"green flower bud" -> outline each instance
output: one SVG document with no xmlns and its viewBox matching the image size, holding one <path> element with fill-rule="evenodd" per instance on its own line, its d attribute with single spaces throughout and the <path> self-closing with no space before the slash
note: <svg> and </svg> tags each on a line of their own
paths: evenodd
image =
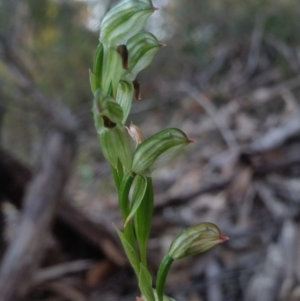
<svg viewBox="0 0 300 301">
<path fill-rule="evenodd" d="M 126 79 L 130 80 L 134 80 L 139 72 L 145 68 L 150 64 L 154 57 L 156 53 L 164 44 L 160 44 L 154 35 L 148 32 L 141 32 L 129 39 L 126 45 L 128 50 L 129 56 L 129 70 L 125 74 Z"/>
<path fill-rule="evenodd" d="M 123 111 L 120 105 L 112 98 L 106 95 L 99 89 L 95 92 L 94 105 L 94 109 L 93 107 L 95 122 L 97 124 L 101 124 L 102 126 L 102 123 L 96 122 L 99 118 L 102 118 L 104 122 L 104 127 L 111 128 L 113 128 L 117 123 L 121 123 L 123 119 Z M 102 127 L 97 126 L 97 131 L 101 133 Z"/>
<path fill-rule="evenodd" d="M 99 138 L 102 151 L 104 156 L 111 165 L 115 168 L 117 168 L 118 160 L 123 164 L 130 174 L 130 168 L 132 160 L 132 154 L 130 146 L 130 143 L 127 131 L 121 123 L 115 125 L 115 127 L 111 128 L 103 128 L 99 134 Z"/>
<path fill-rule="evenodd" d="M 167 254 L 174 260 L 198 254 L 204 252 L 217 244 L 221 243 L 228 240 L 229 238 L 221 235 L 219 228 L 215 224 L 209 223 L 202 223 L 190 227 L 184 230 L 176 236 L 171 245 Z"/>
<path fill-rule="evenodd" d="M 229 239 L 229 238 L 221 235 L 219 228 L 215 225 L 211 223 L 202 223 L 190 227 L 184 230 L 175 237 L 170 247 L 168 252 L 163 259 L 160 265 L 157 276 L 156 285 L 157 295 L 159 301 L 163 301 L 163 294 L 166 278 L 169 270 L 174 260 L 180 259 L 189 256 L 204 252 L 209 249 L 215 245 L 223 242 Z"/>
<path fill-rule="evenodd" d="M 138 174 L 148 175 L 154 169 L 166 163 L 171 159 L 178 149 L 191 142 L 193 142 L 193 140 L 188 139 L 186 135 L 179 129 L 171 128 L 162 131 L 156 134 L 142 142 L 137 148 L 134 154 L 132 165 L 132 171 Z"/>
<path fill-rule="evenodd" d="M 141 31 L 145 24 L 148 18 L 155 10 L 149 1 L 141 0 L 139 1 L 124 1 L 122 2 L 107 13 L 103 19 L 101 26 L 100 39 L 101 42 L 109 44 L 125 44 L 129 38 Z"/>
</svg>

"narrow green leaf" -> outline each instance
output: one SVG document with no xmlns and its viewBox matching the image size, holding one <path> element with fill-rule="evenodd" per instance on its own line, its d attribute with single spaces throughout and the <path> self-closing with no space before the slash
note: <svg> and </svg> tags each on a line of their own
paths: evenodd
<svg viewBox="0 0 300 301">
<path fill-rule="evenodd" d="M 135 177 L 135 175 L 125 174 L 122 181 L 120 185 L 119 194 L 119 206 L 121 210 L 122 218 L 124 224 L 130 212 L 130 206 L 129 193 L 133 182 Z"/>
<path fill-rule="evenodd" d="M 129 38 L 133 36 L 137 33 L 141 31 L 145 24 L 149 16 L 153 13 L 154 9 L 153 7 L 149 5 L 148 1 L 141 0 L 139 1 L 128 1 L 122 2 L 107 13 L 103 20 L 101 24 L 100 41 L 104 43 L 111 44 L 125 44 Z"/>
<path fill-rule="evenodd" d="M 154 201 L 152 181 L 151 177 L 147 177 L 147 188 L 142 201 L 135 214 L 134 219 L 136 235 L 137 240 L 139 245 L 140 251 L 141 260 L 144 265 L 147 266 L 147 261 L 146 257 L 147 253 L 147 246 L 148 240 L 150 235 Z"/>
<path fill-rule="evenodd" d="M 103 65 L 103 44 L 101 43 L 100 42 L 96 50 L 96 52 L 94 58 L 93 66 L 93 70 L 95 81 L 95 88 L 93 92 L 100 88 L 102 80 L 102 75 L 103 69 L 102 71 Z"/>
<path fill-rule="evenodd" d="M 113 166 L 109 166 L 111 167 L 111 171 L 113 176 L 114 181 L 117 191 L 119 191 L 121 181 L 122 177 L 120 180 L 120 176 L 117 168 L 116 170 Z M 121 161 L 118 161 L 118 165 L 120 164 L 119 162 Z"/>
<path fill-rule="evenodd" d="M 122 123 L 124 124 L 126 121 L 130 112 L 131 107 L 132 103 L 133 95 L 134 90 L 132 82 L 123 80 L 122 79 L 119 83 L 117 91 L 116 100 L 118 104 L 122 107 L 123 112 L 123 116 Z"/>
<path fill-rule="evenodd" d="M 130 80 L 134 80 L 139 72 L 145 68 L 150 64 L 154 57 L 155 53 L 163 46 L 158 41 L 154 35 L 148 32 L 141 32 L 129 39 L 126 46 L 130 55 L 129 62 L 129 67 L 128 71 L 124 75 L 126 79 Z"/>
<path fill-rule="evenodd" d="M 147 181 L 146 177 L 138 175 L 135 178 L 134 188 L 132 197 L 131 208 L 130 212 L 125 222 L 124 227 L 125 227 L 134 215 L 138 209 L 143 199 L 146 192 L 147 185 Z"/>
<path fill-rule="evenodd" d="M 135 250 L 127 240 L 124 234 L 116 228 L 116 231 L 120 239 L 126 254 L 128 258 L 130 263 L 134 270 L 137 276 L 138 278 L 140 274 L 140 268 L 139 257 L 136 251 Z"/>
<path fill-rule="evenodd" d="M 96 103 L 95 99 L 94 98 L 92 110 L 93 116 L 95 127 L 97 131 L 98 135 L 104 128 L 104 121 L 102 117 L 99 113 Z"/>
<path fill-rule="evenodd" d="M 187 138 L 187 137 L 181 130 L 177 129 L 171 128 L 162 131 L 156 134 L 142 142 L 137 148 L 134 154 L 132 165 L 132 171 L 138 174 L 148 175 L 151 171 L 157 167 L 162 165 L 169 161 L 173 156 L 175 151 L 179 148 L 193 141 Z"/>
<path fill-rule="evenodd" d="M 117 86 L 119 82 L 122 72 L 123 68 L 122 67 L 122 59 L 117 50 L 117 46 L 108 46 L 104 44 L 103 50 L 104 52 L 104 65 L 102 75 L 102 87 L 105 93 L 109 94 L 108 93 L 111 84 L 112 90 L 112 97 L 116 97 L 115 96 L 117 90 Z"/>
<path fill-rule="evenodd" d="M 123 223 L 125 223 L 125 221 L 129 214 L 130 210 L 129 192 L 135 176 L 134 174 L 132 175 L 125 173 L 125 175 L 124 175 L 118 191 L 119 206 L 121 211 L 122 219 Z M 135 250 L 136 248 L 136 242 L 134 233 L 133 224 L 130 222 L 124 229 L 124 234 L 127 240 L 132 246 Z"/>
<path fill-rule="evenodd" d="M 140 264 L 140 273 L 138 279 L 139 277 L 139 287 L 143 295 L 146 297 L 147 301 L 155 301 L 155 298 L 153 293 L 152 282 L 152 278 L 149 272 L 145 266 L 141 263 Z"/>
<path fill-rule="evenodd" d="M 89 76 L 90 86 L 93 93 L 95 92 L 97 88 L 96 86 L 96 82 L 95 77 L 91 70 L 89 70 Z"/>
</svg>

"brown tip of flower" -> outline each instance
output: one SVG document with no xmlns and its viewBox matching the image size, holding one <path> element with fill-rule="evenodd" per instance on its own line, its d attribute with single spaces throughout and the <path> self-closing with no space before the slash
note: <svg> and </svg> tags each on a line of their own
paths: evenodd
<svg viewBox="0 0 300 301">
<path fill-rule="evenodd" d="M 220 236 L 220 240 L 223 242 L 230 240 L 229 239 L 229 237 L 225 236 Z"/>
<path fill-rule="evenodd" d="M 155 11 L 159 10 L 159 8 L 157 7 L 153 7 L 154 12 Z"/>
<path fill-rule="evenodd" d="M 104 127 L 109 128 L 110 128 L 110 129 L 115 127 L 116 125 L 116 123 L 112 122 L 108 117 L 104 115 L 105 116 L 102 116 L 103 121 L 104 123 Z"/>
<path fill-rule="evenodd" d="M 128 51 L 126 45 L 119 45 L 117 48 L 117 50 L 121 57 L 122 61 L 122 67 L 127 70 L 128 68 L 128 58 L 129 56 Z"/>
<path fill-rule="evenodd" d="M 190 143 L 193 143 L 197 141 L 193 139 L 188 139 L 189 144 Z"/>
<path fill-rule="evenodd" d="M 134 80 L 133 82 L 134 90 L 134 98 L 137 100 L 141 100 L 140 85 L 139 81 L 138 80 Z"/>
<path fill-rule="evenodd" d="M 162 47 L 166 47 L 168 45 L 164 43 L 160 43 L 161 48 Z"/>
</svg>

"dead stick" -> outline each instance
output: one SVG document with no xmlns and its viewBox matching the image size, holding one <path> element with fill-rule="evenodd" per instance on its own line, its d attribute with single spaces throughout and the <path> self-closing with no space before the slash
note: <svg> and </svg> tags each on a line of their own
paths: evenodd
<svg viewBox="0 0 300 301">
<path fill-rule="evenodd" d="M 40 170 L 33 179 L 25 196 L 24 208 L 16 234 L 14 239 L 6 251 L 0 271 L 0 301 L 15 301 L 19 298 L 25 295 L 32 282 L 32 278 L 38 267 L 45 251 L 45 238 L 48 232 L 58 204 L 58 200 L 61 198 L 72 164 L 76 147 L 75 137 L 69 133 L 58 131 L 54 131 L 48 136 L 46 149 L 44 153 Z"/>
</svg>

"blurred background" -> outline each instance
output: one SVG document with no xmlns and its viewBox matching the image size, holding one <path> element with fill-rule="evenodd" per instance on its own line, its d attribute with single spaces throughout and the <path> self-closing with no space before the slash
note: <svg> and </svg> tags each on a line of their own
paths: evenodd
<svg viewBox="0 0 300 301">
<path fill-rule="evenodd" d="M 178 127 L 197 142 L 188 147 L 167 166 L 154 172 L 155 203 L 152 233 L 149 244 L 149 265 L 154 274 L 173 237 L 183 228 L 199 222 L 215 222 L 230 240 L 203 254 L 176 262 L 173 266 L 167 280 L 166 293 L 179 301 L 300 301 L 299 219 L 300 215 L 300 21 L 300 4 L 298 0 L 152 0 L 158 8 L 145 27 L 168 45 L 159 51 L 151 65 L 137 76 L 141 86 L 142 100 L 134 102 L 129 120 L 138 125 L 147 137 L 166 127 Z M 104 14 L 118 1 L 102 0 L 1 0 L 0 5 L 0 174 L 1 225 L 0 252 L 2 260 L 0 271 L 0 300 L 53 301 L 95 301 L 134 300 L 139 293 L 133 273 L 128 265 L 114 232 L 114 225 L 121 226 L 116 194 L 109 168 L 100 151 L 91 115 L 92 96 L 89 86 L 88 73 L 98 41 L 100 24 Z"/>
</svg>

